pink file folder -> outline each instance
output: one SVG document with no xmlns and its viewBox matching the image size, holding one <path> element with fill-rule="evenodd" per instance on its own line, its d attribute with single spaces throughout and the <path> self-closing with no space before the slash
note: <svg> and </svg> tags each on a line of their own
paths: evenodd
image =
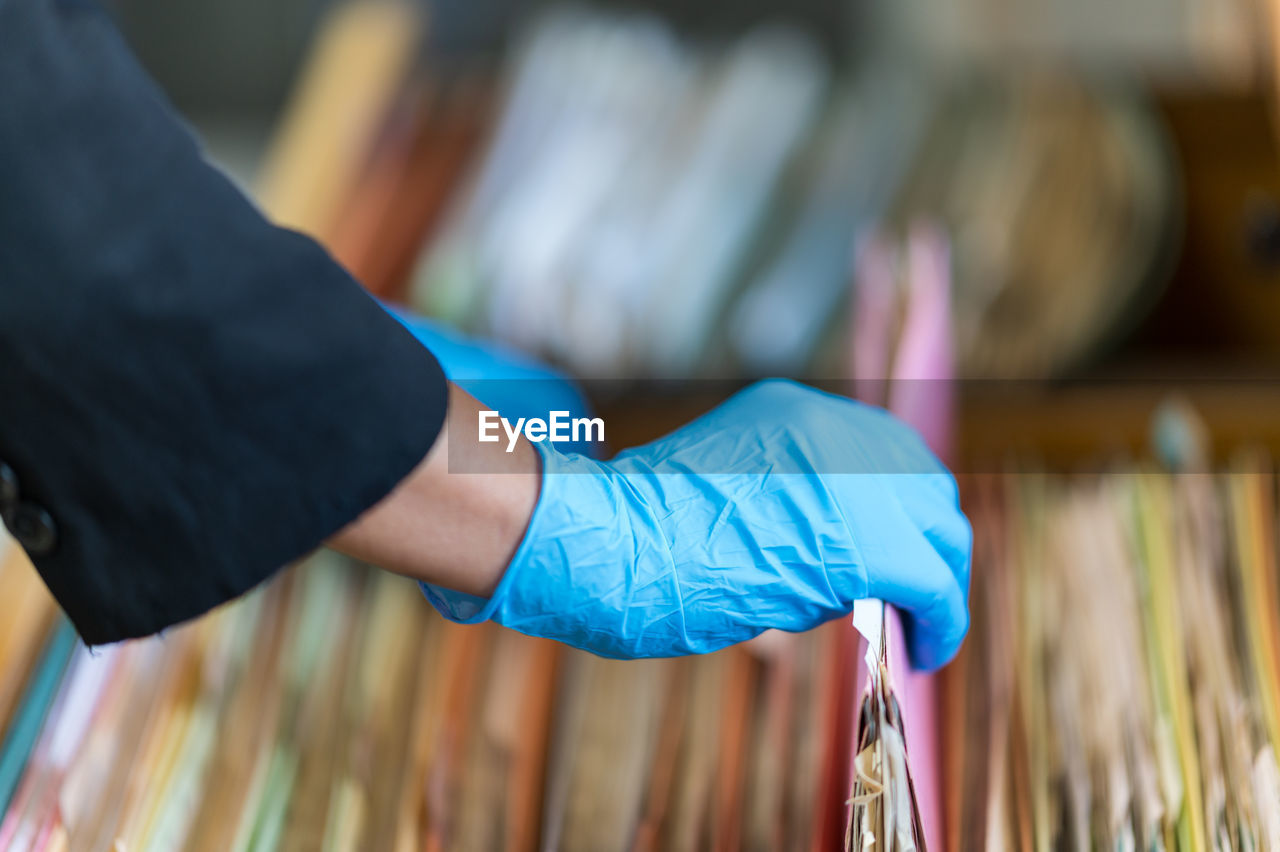
<svg viewBox="0 0 1280 852">
<path fill-rule="evenodd" d="M 950 455 L 953 413 L 951 380 L 954 372 L 950 317 L 950 251 L 945 235 L 933 226 L 913 226 L 903 251 L 877 237 L 868 238 L 859 247 L 856 257 L 852 356 L 855 393 L 863 401 L 884 406 L 915 428 L 944 462 Z M 939 849 L 943 837 L 936 684 L 932 676 L 909 669 L 901 621 L 895 609 L 888 607 L 890 672 L 900 698 L 912 774 L 926 840 L 931 849 Z M 862 683 L 866 675 L 861 652 L 858 656 Z"/>
</svg>

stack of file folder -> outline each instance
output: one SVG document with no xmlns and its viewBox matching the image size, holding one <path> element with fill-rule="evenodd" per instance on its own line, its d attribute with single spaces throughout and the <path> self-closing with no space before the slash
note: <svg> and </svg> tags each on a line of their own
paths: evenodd
<svg viewBox="0 0 1280 852">
<path fill-rule="evenodd" d="M 1280 849 L 1280 773 L 1277 769 L 1280 644 L 1277 589 L 1276 478 L 1263 459 L 1251 459 L 1237 472 L 1166 474 L 1143 470 L 1070 478 L 1027 475 L 977 478 L 966 485 L 976 536 L 972 632 L 959 658 L 942 676 L 942 733 L 948 849 Z"/>
<path fill-rule="evenodd" d="M 977 537 L 971 633 L 957 661 L 937 676 L 936 738 L 902 737 L 913 692 L 895 694 L 887 645 L 874 647 L 870 692 L 855 630 L 842 620 L 806 635 L 767 634 L 745 645 L 699 659 L 612 662 L 490 626 L 459 627 L 435 617 L 411 583 L 321 554 L 263 589 L 165 636 L 90 651 L 79 645 L 16 547 L 5 541 L 0 576 L 6 608 L 0 635 L 0 849 L 140 849 L 834 849 L 1267 849 L 1280 842 L 1280 622 L 1277 618 L 1277 479 L 1260 460 L 1232 473 L 1167 474 L 1142 469 L 1085 476 L 1016 474 L 969 477 L 962 483 Z M 927 790 L 940 798 L 938 824 L 928 826 Z"/>
<path fill-rule="evenodd" d="M 411 582 L 319 555 L 246 598 L 164 636 L 90 651 L 78 644 L 17 549 L 7 542 L 0 584 L 26 603 L 5 620 L 0 655 L 6 698 L 0 765 L 0 848 L 17 850 L 500 849 L 812 849 L 837 847 L 843 835 L 848 761 L 831 747 L 851 720 L 840 718 L 840 690 L 853 684 L 851 627 L 837 623 L 805 636 L 771 635 L 742 647 L 697 659 L 631 662 L 608 661 L 490 626 L 463 628 L 435 617 Z"/>
<path fill-rule="evenodd" d="M 954 322 L 959 366 L 964 376 L 1032 378 L 1063 373 L 1082 362 L 1149 304 L 1177 229 L 1172 149 L 1148 105 L 1136 91 L 1053 75 L 935 74 L 896 51 L 867 50 L 843 65 L 832 62 L 809 33 L 779 24 L 765 24 L 714 44 L 687 38 L 653 15 L 555 6 L 532 18 L 501 65 L 451 62 L 425 48 L 430 23 L 409 0 L 348 0 L 337 5 L 323 27 L 261 168 L 256 195 L 274 219 L 318 238 L 370 289 L 467 330 L 514 343 L 592 379 L 842 376 L 850 270 L 859 240 L 882 225 L 933 219 L 952 233 L 956 275 Z M 1062 286 L 1062 269 L 1072 269 L 1071 287 Z"/>
</svg>

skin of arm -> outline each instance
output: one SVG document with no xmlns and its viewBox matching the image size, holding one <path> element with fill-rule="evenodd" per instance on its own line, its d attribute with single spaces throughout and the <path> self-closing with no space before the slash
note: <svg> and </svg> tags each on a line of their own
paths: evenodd
<svg viewBox="0 0 1280 852">
<path fill-rule="evenodd" d="M 540 494 L 540 464 L 538 454 L 523 437 L 511 454 L 500 444 L 450 438 L 474 429 L 483 406 L 473 397 L 450 383 L 446 424 L 426 458 L 392 493 L 328 541 L 328 545 L 339 552 L 404 576 L 480 597 L 491 597 L 525 534 Z"/>
</svg>

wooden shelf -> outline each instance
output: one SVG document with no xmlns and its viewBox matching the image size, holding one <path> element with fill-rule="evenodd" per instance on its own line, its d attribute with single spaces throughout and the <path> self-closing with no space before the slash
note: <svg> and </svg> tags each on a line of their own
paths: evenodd
<svg viewBox="0 0 1280 852">
<path fill-rule="evenodd" d="M 1052 468 L 1070 468 L 1104 463 L 1121 458 L 1150 458 L 1152 418 L 1162 404 L 1177 397 L 1187 402 L 1208 427 L 1214 460 L 1227 461 L 1240 449 L 1259 446 L 1280 457 L 1280 379 L 1195 379 L 1191 381 L 1131 379 L 1063 385 L 1035 385 L 994 381 L 965 384 L 957 389 L 957 467 L 1000 466 L 1014 459 L 1044 464 Z M 669 397 L 640 393 L 601 404 L 599 410 L 608 425 L 609 441 L 616 450 L 644 443 L 666 434 L 716 406 L 728 392 Z"/>
</svg>

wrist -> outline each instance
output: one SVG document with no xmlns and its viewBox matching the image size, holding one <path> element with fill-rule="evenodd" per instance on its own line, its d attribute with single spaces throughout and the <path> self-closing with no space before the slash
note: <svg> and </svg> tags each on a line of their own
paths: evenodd
<svg viewBox="0 0 1280 852">
<path fill-rule="evenodd" d="M 451 384 L 446 425 L 435 445 L 413 473 L 389 496 L 330 541 L 331 546 L 351 556 L 420 581 L 481 597 L 493 594 L 524 535 L 538 499 L 540 475 L 537 455 L 526 441 L 509 453 L 491 444 L 480 444 L 460 438 L 474 423 L 481 404 Z"/>
<path fill-rule="evenodd" d="M 627 504 L 640 498 L 619 485 L 608 466 L 580 454 L 562 452 L 544 442 L 535 446 L 541 463 L 542 479 L 538 501 L 521 542 L 494 593 L 488 598 L 461 593 L 430 583 L 423 584 L 423 592 L 438 611 L 453 622 L 471 624 L 491 620 L 526 634 L 548 637 L 607 656 L 634 656 L 618 639 L 631 583 L 630 567 L 638 562 L 634 542 L 627 539 L 654 526 L 633 521 L 635 507 Z M 567 537 L 573 537 L 575 556 L 569 559 L 564 543 Z"/>
</svg>

